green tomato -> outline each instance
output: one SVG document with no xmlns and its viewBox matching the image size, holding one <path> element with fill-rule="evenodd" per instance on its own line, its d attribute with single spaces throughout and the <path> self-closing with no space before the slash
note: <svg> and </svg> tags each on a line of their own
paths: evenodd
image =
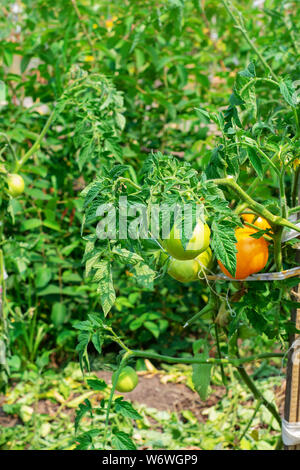
<svg viewBox="0 0 300 470">
<path fill-rule="evenodd" d="M 209 248 L 194 259 L 190 260 L 179 260 L 171 257 L 168 268 L 168 274 L 172 277 L 180 282 L 190 282 L 195 281 L 202 277 L 203 277 L 205 271 L 210 267 L 212 259 L 212 253 L 210 248 Z"/>
<path fill-rule="evenodd" d="M 190 260 L 196 258 L 199 254 L 203 252 L 208 248 L 210 239 L 210 230 L 208 225 L 199 220 L 197 224 L 194 229 L 192 236 L 186 246 L 184 247 L 180 238 L 180 227 L 175 223 L 170 232 L 169 237 L 163 241 L 163 246 L 172 257 L 179 260 Z"/>
<path fill-rule="evenodd" d="M 118 378 L 116 386 L 116 390 L 123 393 L 130 392 L 137 386 L 138 382 L 138 378 L 137 374 L 133 368 L 129 366 L 127 366 L 122 369 Z M 112 376 L 112 382 L 116 376 L 116 371 Z"/>
<path fill-rule="evenodd" d="M 13 197 L 16 197 L 23 193 L 25 188 L 25 184 L 23 179 L 21 175 L 17 174 L 10 174 L 7 179 L 8 189 L 9 194 Z"/>
</svg>

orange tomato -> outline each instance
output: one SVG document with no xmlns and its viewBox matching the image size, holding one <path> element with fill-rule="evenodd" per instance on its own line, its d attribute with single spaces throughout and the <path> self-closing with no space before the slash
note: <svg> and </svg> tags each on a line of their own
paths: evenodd
<svg viewBox="0 0 300 470">
<path fill-rule="evenodd" d="M 261 236 L 258 240 L 250 236 L 258 231 L 250 227 L 245 228 L 238 228 L 235 230 L 235 234 L 237 241 L 236 246 L 237 250 L 236 257 L 236 270 L 235 277 L 233 277 L 218 259 L 218 263 L 223 273 L 233 279 L 243 279 L 262 270 L 266 266 L 268 259 L 268 242 Z"/>
<path fill-rule="evenodd" d="M 271 229 L 271 227 L 267 220 L 259 216 L 258 217 L 254 214 L 249 214 L 243 213 L 245 214 L 241 214 L 241 219 L 242 217 L 243 221 L 250 223 L 256 226 L 261 230 L 264 230 Z M 250 228 L 249 226 L 246 227 Z"/>
</svg>

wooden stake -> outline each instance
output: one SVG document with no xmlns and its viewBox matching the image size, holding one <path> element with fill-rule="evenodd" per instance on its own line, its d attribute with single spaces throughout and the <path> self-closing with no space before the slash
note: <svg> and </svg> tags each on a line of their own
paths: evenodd
<svg viewBox="0 0 300 470">
<path fill-rule="evenodd" d="M 299 361 L 293 362 L 293 357 L 294 351 L 290 349 L 288 356 L 286 383 L 286 391 L 285 400 L 284 417 L 287 422 L 294 423 L 300 422 L 300 368 Z M 300 309 L 293 312 L 291 320 L 295 325 L 297 329 L 300 329 Z M 300 450 L 300 444 L 292 446 L 285 446 L 285 450 Z M 291 335 L 290 340 L 290 347 L 296 339 L 300 337 L 300 334 Z M 298 294 L 295 300 L 299 301 L 300 293 L 300 283 L 298 286 Z M 300 253 L 298 250 L 296 257 L 299 265 L 300 259 Z M 300 200 L 300 189 L 299 187 L 298 199 Z"/>
<path fill-rule="evenodd" d="M 289 351 L 288 360 L 287 370 L 286 387 L 285 406 L 284 415 L 285 420 L 292 423 L 300 422 L 300 367 L 298 363 L 293 363 L 293 359 L 292 361 L 294 350 Z M 292 320 L 295 322 L 297 329 L 300 329 L 300 309 L 297 309 L 292 316 Z M 285 450 L 300 450 L 300 444 L 293 446 L 285 446 Z M 300 335 L 293 335 L 290 344 L 291 345 Z M 300 284 L 298 287 L 298 292 L 300 295 Z"/>
</svg>

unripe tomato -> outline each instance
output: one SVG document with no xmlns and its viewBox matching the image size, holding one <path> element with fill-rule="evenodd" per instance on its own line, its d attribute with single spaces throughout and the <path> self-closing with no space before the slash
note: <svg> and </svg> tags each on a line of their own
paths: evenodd
<svg viewBox="0 0 300 470">
<path fill-rule="evenodd" d="M 241 214 L 241 219 L 242 217 L 243 221 L 250 223 L 256 226 L 261 230 L 264 230 L 271 229 L 271 227 L 267 220 L 259 216 L 257 219 L 255 214 Z M 256 217 L 256 221 L 255 219 Z"/>
<path fill-rule="evenodd" d="M 206 270 L 211 264 L 212 257 L 212 253 L 210 248 L 209 248 L 194 259 L 190 260 L 179 260 L 171 257 L 168 268 L 168 274 L 176 280 L 180 282 L 190 282 L 195 281 L 199 279 L 199 275 L 203 275 Z"/>
<path fill-rule="evenodd" d="M 180 226 L 175 223 L 171 230 L 168 239 L 163 240 L 163 246 L 172 257 L 181 260 L 190 260 L 196 258 L 197 256 L 208 248 L 210 239 L 210 230 L 208 225 L 199 220 L 193 231 L 193 234 L 185 248 L 184 247 L 180 238 Z"/>
<path fill-rule="evenodd" d="M 116 386 L 116 390 L 123 393 L 130 392 L 137 386 L 138 382 L 138 377 L 136 372 L 132 367 L 128 366 L 125 366 L 121 371 L 118 378 Z M 112 380 L 113 382 L 116 375 L 116 371 L 112 376 Z"/>
<path fill-rule="evenodd" d="M 236 279 L 243 279 L 262 270 L 266 266 L 268 259 L 268 242 L 261 236 L 258 240 L 250 236 L 258 231 L 249 227 L 247 228 L 238 228 L 235 230 L 235 234 L 237 241 L 236 246 L 237 250 L 236 257 L 236 270 L 235 277 L 233 277 L 218 259 L 218 263 L 222 271 L 231 278 Z"/>
<path fill-rule="evenodd" d="M 13 197 L 16 197 L 23 193 L 25 188 L 25 184 L 23 179 L 21 175 L 17 174 L 10 174 L 7 179 L 8 189 L 9 194 Z"/>
</svg>

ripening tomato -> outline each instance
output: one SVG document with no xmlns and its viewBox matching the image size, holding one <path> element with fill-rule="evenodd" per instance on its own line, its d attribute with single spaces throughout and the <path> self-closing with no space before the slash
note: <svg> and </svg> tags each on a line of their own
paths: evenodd
<svg viewBox="0 0 300 470">
<path fill-rule="evenodd" d="M 168 239 L 163 240 L 163 245 L 167 252 L 174 258 L 180 260 L 190 260 L 196 258 L 199 254 L 203 252 L 208 248 L 210 239 L 210 230 L 208 225 L 199 220 L 195 227 L 193 231 L 192 236 L 186 246 L 184 247 L 180 238 L 181 231 L 180 230 L 180 225 L 175 223 L 171 230 Z"/>
<path fill-rule="evenodd" d="M 218 259 L 218 263 L 222 271 L 228 276 L 234 279 L 243 279 L 262 270 L 266 266 L 268 259 L 268 242 L 261 236 L 258 240 L 250 236 L 258 231 L 250 227 L 245 228 L 238 228 L 235 230 L 235 234 L 237 241 L 236 246 L 237 250 L 236 257 L 236 270 L 235 277 L 233 277 Z"/>
<path fill-rule="evenodd" d="M 138 382 L 138 377 L 136 372 L 132 367 L 128 366 L 125 366 L 121 371 L 118 378 L 116 386 L 116 390 L 122 393 L 129 392 L 130 392 L 137 386 Z M 116 371 L 112 376 L 112 380 L 113 382 L 116 375 Z"/>
<path fill-rule="evenodd" d="M 271 227 L 267 220 L 259 216 L 258 217 L 254 214 L 249 214 L 243 213 L 245 214 L 241 214 L 241 219 L 242 217 L 243 221 L 250 223 L 256 226 L 261 230 L 264 230 L 271 229 Z"/>
<path fill-rule="evenodd" d="M 17 174 L 10 174 L 7 179 L 8 189 L 9 194 L 13 197 L 16 197 L 23 193 L 25 188 L 25 184 L 23 179 L 21 175 Z"/>
<path fill-rule="evenodd" d="M 210 248 L 209 248 L 194 259 L 190 260 L 179 260 L 171 257 L 168 268 L 168 274 L 175 279 L 180 282 L 190 282 L 195 281 L 202 277 L 205 271 L 210 268 L 212 257 L 212 253 Z"/>
</svg>

